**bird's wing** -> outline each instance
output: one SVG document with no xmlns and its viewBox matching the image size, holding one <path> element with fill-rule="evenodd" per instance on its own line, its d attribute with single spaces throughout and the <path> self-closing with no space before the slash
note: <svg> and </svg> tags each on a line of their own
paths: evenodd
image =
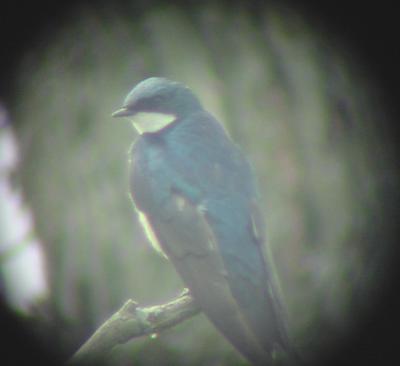
<svg viewBox="0 0 400 366">
<path fill-rule="evenodd" d="M 153 234 L 190 290 L 198 304 L 216 326 L 241 352 L 256 363 L 270 361 L 270 356 L 263 348 L 260 341 L 249 326 L 248 320 L 244 317 L 236 300 L 232 294 L 228 279 L 228 274 L 213 231 L 207 220 L 206 216 L 202 207 L 193 205 L 180 194 L 173 194 L 168 204 L 168 215 L 153 217 L 142 213 L 150 226 Z"/>
<path fill-rule="evenodd" d="M 264 338 L 268 342 L 269 335 L 265 336 L 269 329 L 270 333 L 273 327 L 276 334 L 274 335 L 275 341 L 275 350 L 277 353 L 282 352 L 291 352 L 291 348 L 288 336 L 287 319 L 286 309 L 281 300 L 282 296 L 279 284 L 278 278 L 269 248 L 266 244 L 264 219 L 258 204 L 254 199 L 250 203 L 251 229 L 253 240 L 256 243 L 264 262 L 264 283 L 266 291 L 266 303 L 265 307 L 266 313 L 266 321 L 264 325 L 260 320 L 259 325 L 263 327 L 259 331 L 260 338 Z"/>
</svg>

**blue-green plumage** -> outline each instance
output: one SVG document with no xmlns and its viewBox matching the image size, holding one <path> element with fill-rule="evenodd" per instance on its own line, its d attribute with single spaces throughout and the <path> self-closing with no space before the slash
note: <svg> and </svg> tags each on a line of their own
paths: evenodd
<svg viewBox="0 0 400 366">
<path fill-rule="evenodd" d="M 152 237 L 157 242 L 174 265 L 181 277 L 204 312 L 216 326 L 244 356 L 254 363 L 263 363 L 272 360 L 274 353 L 289 351 L 284 319 L 264 247 L 263 221 L 257 204 L 258 199 L 252 170 L 242 153 L 230 139 L 220 124 L 204 109 L 191 91 L 180 84 L 161 78 L 150 78 L 137 85 L 126 99 L 123 108 L 116 112 L 114 116 L 132 116 L 134 124 L 141 133 L 132 148 L 131 191 L 134 202 Z M 152 127 L 146 130 L 147 116 L 152 120 Z"/>
</svg>

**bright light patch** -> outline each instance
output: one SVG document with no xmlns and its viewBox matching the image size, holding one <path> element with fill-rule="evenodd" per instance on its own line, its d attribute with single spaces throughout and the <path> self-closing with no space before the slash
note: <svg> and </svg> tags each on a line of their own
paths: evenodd
<svg viewBox="0 0 400 366">
<path fill-rule="evenodd" d="M 148 132 L 156 132 L 164 128 L 176 120 L 176 116 L 172 114 L 168 114 L 151 112 L 139 112 L 132 117 L 132 122 L 135 128 L 140 134 Z"/>
<path fill-rule="evenodd" d="M 155 250 L 166 258 L 168 258 L 164 251 L 163 251 L 155 234 L 151 226 L 149 221 L 144 213 L 137 211 L 138 212 L 139 220 L 144 230 L 147 237 Z"/>
<path fill-rule="evenodd" d="M 46 275 L 45 260 L 42 244 L 35 238 L 33 217 L 31 211 L 27 208 L 20 190 L 11 180 L 11 174 L 18 166 L 19 160 L 17 142 L 12 131 L 9 127 L 1 126 L 0 131 L 0 247 L 0 273 L 1 283 L 0 294 L 6 298 L 10 306 L 19 311 L 29 313 L 34 305 L 48 296 L 48 287 Z M 2 116 L 2 111 L 0 105 L 0 125 L 6 117 Z"/>
</svg>

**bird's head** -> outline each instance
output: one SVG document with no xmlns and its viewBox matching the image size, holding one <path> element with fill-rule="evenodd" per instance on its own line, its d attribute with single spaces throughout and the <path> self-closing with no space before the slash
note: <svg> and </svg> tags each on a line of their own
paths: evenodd
<svg viewBox="0 0 400 366">
<path fill-rule="evenodd" d="M 182 84 L 163 78 L 153 77 L 145 80 L 136 85 L 127 96 L 124 101 L 122 108 L 112 114 L 113 117 L 127 117 L 131 118 L 134 125 L 139 133 L 150 132 L 157 132 L 169 125 L 178 119 L 186 116 L 202 108 L 200 102 L 190 89 Z"/>
</svg>

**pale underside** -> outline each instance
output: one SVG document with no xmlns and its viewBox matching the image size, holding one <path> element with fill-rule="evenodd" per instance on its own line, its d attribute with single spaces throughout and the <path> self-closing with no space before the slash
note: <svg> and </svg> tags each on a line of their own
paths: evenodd
<svg viewBox="0 0 400 366">
<path fill-rule="evenodd" d="M 139 134 L 142 134 L 147 132 L 152 133 L 156 132 L 164 128 L 175 121 L 177 117 L 173 114 L 171 114 L 152 112 L 139 112 L 131 117 L 132 124 Z"/>
</svg>

